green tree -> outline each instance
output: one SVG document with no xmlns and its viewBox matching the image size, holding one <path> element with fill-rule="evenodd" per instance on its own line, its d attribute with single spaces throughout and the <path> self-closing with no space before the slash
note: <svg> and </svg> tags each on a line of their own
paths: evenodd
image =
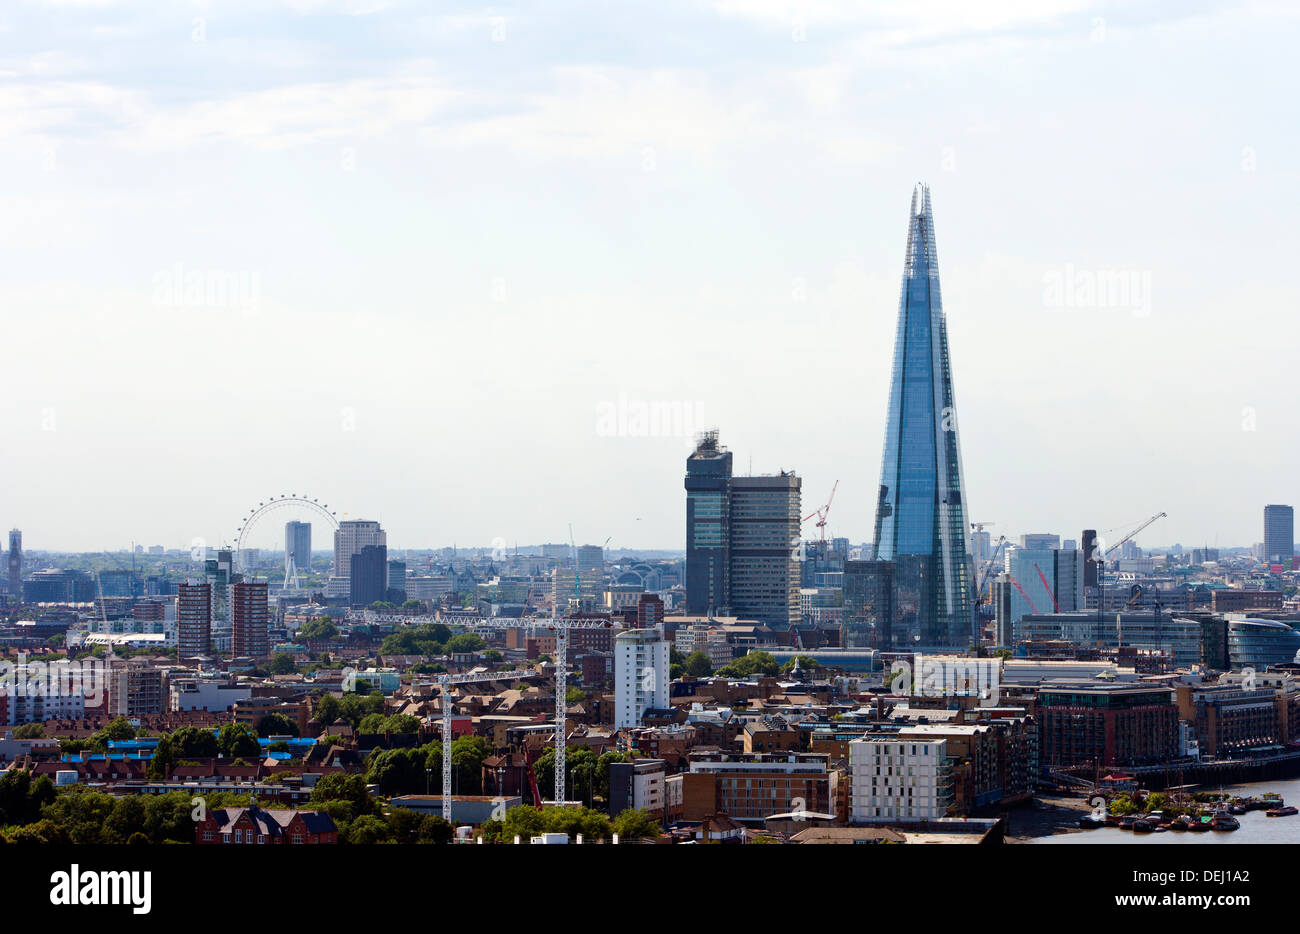
<svg viewBox="0 0 1300 934">
<path fill-rule="evenodd" d="M 481 794 L 482 763 L 492 752 L 491 746 L 484 738 L 477 736 L 463 736 L 454 739 L 452 745 L 452 763 L 454 788 L 458 794 Z"/>
<path fill-rule="evenodd" d="M 91 749 L 102 753 L 107 750 L 109 741 L 123 741 L 135 738 L 136 730 L 124 716 L 120 716 L 92 735 L 89 740 Z"/>
<path fill-rule="evenodd" d="M 447 640 L 444 647 L 444 652 L 448 654 L 467 653 L 478 652 L 485 648 L 486 643 L 481 637 L 473 633 L 461 633 Z"/>
<path fill-rule="evenodd" d="M 661 832 L 659 824 L 649 812 L 643 809 L 627 809 L 617 814 L 612 823 L 612 830 L 620 835 L 620 839 L 630 839 L 651 838 L 659 836 Z"/>
<path fill-rule="evenodd" d="M 125 796 L 112 801 L 111 811 L 104 820 L 102 827 L 102 843 L 120 844 L 129 842 L 139 833 L 147 844 L 152 842 L 143 832 L 146 815 L 145 803 L 140 796 Z"/>
<path fill-rule="evenodd" d="M 259 720 L 256 730 L 257 735 L 261 737 L 268 737 L 272 735 L 288 735 L 294 737 L 299 736 L 299 730 L 296 721 L 281 713 L 273 712 L 266 715 Z"/>
<path fill-rule="evenodd" d="M 296 664 L 292 655 L 284 652 L 277 652 L 273 657 L 270 666 L 270 670 L 272 674 L 282 675 L 293 674 L 296 670 Z"/>
<path fill-rule="evenodd" d="M 375 750 L 368 759 L 365 777 L 366 783 L 378 786 L 379 794 L 390 797 L 405 794 L 422 794 L 431 792 L 441 783 L 441 746 L 437 743 L 418 748 Z"/>
<path fill-rule="evenodd" d="M 177 729 L 169 736 L 177 761 L 181 759 L 213 758 L 221 752 L 217 734 L 211 730 L 188 726 Z"/>
<path fill-rule="evenodd" d="M 341 708 L 340 701 L 333 694 L 325 693 L 319 697 L 312 715 L 320 722 L 322 728 L 326 728 L 340 716 Z"/>
<path fill-rule="evenodd" d="M 317 781 L 312 790 L 310 801 L 314 803 L 341 801 L 348 805 L 352 818 L 376 813 L 378 809 L 377 804 L 367 791 L 365 777 L 359 774 L 350 774 L 332 773 L 324 776 Z"/>
<path fill-rule="evenodd" d="M 15 728 L 12 733 L 14 739 L 36 739 L 45 738 L 46 734 L 43 724 L 38 722 L 32 722 L 20 725 Z"/>
<path fill-rule="evenodd" d="M 305 640 L 329 640 L 338 636 L 339 631 L 333 620 L 327 616 L 322 616 L 309 621 L 298 630 L 297 636 Z"/>
<path fill-rule="evenodd" d="M 0 826 L 11 824 L 27 824 L 37 820 L 43 807 L 55 799 L 55 787 L 46 775 L 33 779 L 29 770 L 11 768 L 0 777 Z"/>
<path fill-rule="evenodd" d="M 353 820 L 349 825 L 345 838 L 346 843 L 358 845 L 368 845 L 389 842 L 392 836 L 388 823 L 380 817 L 373 815 L 363 815 Z"/>
<path fill-rule="evenodd" d="M 260 746 L 258 742 L 256 733 L 245 724 L 241 723 L 225 723 L 217 734 L 217 743 L 221 754 L 228 758 L 247 756 L 257 756 L 260 752 Z"/>
<path fill-rule="evenodd" d="M 110 794 L 78 785 L 66 789 L 43 807 L 40 812 L 41 817 L 53 821 L 65 830 L 70 842 L 78 844 L 94 844 L 122 842 L 108 836 L 108 830 L 121 827 L 121 822 L 110 823 L 118 801 Z M 129 830 L 138 829 L 138 825 Z"/>
<path fill-rule="evenodd" d="M 149 779 L 157 781 L 165 779 L 169 774 L 176 761 L 176 755 L 174 743 L 167 734 L 160 738 L 146 769 L 146 775 Z"/>
<path fill-rule="evenodd" d="M 66 830 L 56 822 L 47 819 L 43 819 L 34 823 L 18 827 L 6 834 L 7 843 L 22 845 L 60 845 L 72 842 Z"/>
<path fill-rule="evenodd" d="M 708 676 L 714 671 L 709 656 L 701 650 L 696 650 L 686 657 L 683 667 L 685 673 L 693 677 L 700 678 Z"/>
<path fill-rule="evenodd" d="M 750 653 L 719 669 L 716 673 L 721 676 L 731 678 L 748 678 L 755 675 L 774 676 L 779 672 L 779 666 L 775 659 L 769 652 L 761 651 L 751 651 Z"/>
</svg>

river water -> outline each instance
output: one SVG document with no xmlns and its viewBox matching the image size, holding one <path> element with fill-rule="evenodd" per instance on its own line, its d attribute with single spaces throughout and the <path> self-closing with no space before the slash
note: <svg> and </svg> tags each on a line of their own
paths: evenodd
<svg viewBox="0 0 1300 934">
<path fill-rule="evenodd" d="M 1112 844 L 1116 843 L 1190 845 L 1213 846 L 1231 844 L 1270 843 L 1300 843 L 1300 816 L 1270 818 L 1262 811 L 1253 811 L 1236 816 L 1241 828 L 1234 832 L 1211 832 L 1205 833 L 1169 832 L 1154 834 L 1138 834 L 1110 827 L 1036 838 L 1032 842 L 1038 844 Z M 1300 779 L 1223 786 L 1222 791 L 1238 796 L 1260 795 L 1270 792 L 1280 794 L 1288 805 L 1300 806 Z M 1197 791 L 1220 790 L 1214 786 L 1197 786 Z"/>
</svg>

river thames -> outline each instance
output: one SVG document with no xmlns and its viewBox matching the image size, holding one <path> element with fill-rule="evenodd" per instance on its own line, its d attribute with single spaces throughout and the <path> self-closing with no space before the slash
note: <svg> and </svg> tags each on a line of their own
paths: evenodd
<svg viewBox="0 0 1300 934">
<path fill-rule="evenodd" d="M 1172 832 L 1141 834 L 1110 827 L 1039 837 L 1029 842 L 1036 844 L 1139 844 L 1209 846 L 1247 843 L 1300 843 L 1300 816 L 1268 818 L 1264 811 L 1252 811 L 1241 815 L 1235 815 L 1240 823 L 1240 829 L 1234 832 L 1212 831 L 1204 833 Z M 1300 805 L 1300 779 L 1223 786 L 1222 791 L 1236 796 L 1261 795 L 1271 792 L 1281 795 L 1286 804 Z M 1197 791 L 1218 791 L 1215 787 L 1202 785 Z"/>
</svg>

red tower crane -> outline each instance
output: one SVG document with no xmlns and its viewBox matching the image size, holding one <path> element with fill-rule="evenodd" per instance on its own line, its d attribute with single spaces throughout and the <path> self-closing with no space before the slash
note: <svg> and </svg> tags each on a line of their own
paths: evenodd
<svg viewBox="0 0 1300 934">
<path fill-rule="evenodd" d="M 816 516 L 818 519 L 816 525 L 820 533 L 819 537 L 821 541 L 825 541 L 825 530 L 828 514 L 836 491 L 838 486 L 838 479 L 834 484 L 830 495 L 826 504 L 802 519 L 803 523 Z"/>
<path fill-rule="evenodd" d="M 1036 615 L 1037 611 L 1033 602 L 1025 592 L 1015 577 L 1010 577 L 1010 581 L 1015 588 L 1017 590 L 1030 606 L 1032 612 Z"/>
<path fill-rule="evenodd" d="M 1052 600 L 1056 612 L 1060 612 L 1059 604 L 1052 589 L 1048 583 L 1044 573 L 1039 565 L 1035 561 L 1034 566 L 1038 573 L 1039 577 Z"/>
</svg>

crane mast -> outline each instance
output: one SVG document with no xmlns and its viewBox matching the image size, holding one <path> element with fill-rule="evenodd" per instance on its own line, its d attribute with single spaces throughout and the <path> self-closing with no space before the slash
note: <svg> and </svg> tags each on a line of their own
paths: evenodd
<svg viewBox="0 0 1300 934">
<path fill-rule="evenodd" d="M 612 628 L 610 620 L 597 620 L 553 617 L 527 617 L 499 619 L 471 619 L 462 621 L 468 629 L 531 629 L 548 628 L 556 634 L 555 685 L 555 803 L 561 805 L 565 801 L 567 774 L 565 770 L 567 735 L 566 726 L 567 658 L 568 634 L 570 630 L 590 630 Z"/>
<path fill-rule="evenodd" d="M 435 680 L 440 687 L 440 694 L 442 718 L 442 816 L 446 821 L 451 822 L 452 772 L 452 706 L 450 689 L 452 685 L 518 679 L 536 676 L 536 672 L 530 669 L 518 669 L 505 672 L 473 672 L 437 676 Z"/>
</svg>

